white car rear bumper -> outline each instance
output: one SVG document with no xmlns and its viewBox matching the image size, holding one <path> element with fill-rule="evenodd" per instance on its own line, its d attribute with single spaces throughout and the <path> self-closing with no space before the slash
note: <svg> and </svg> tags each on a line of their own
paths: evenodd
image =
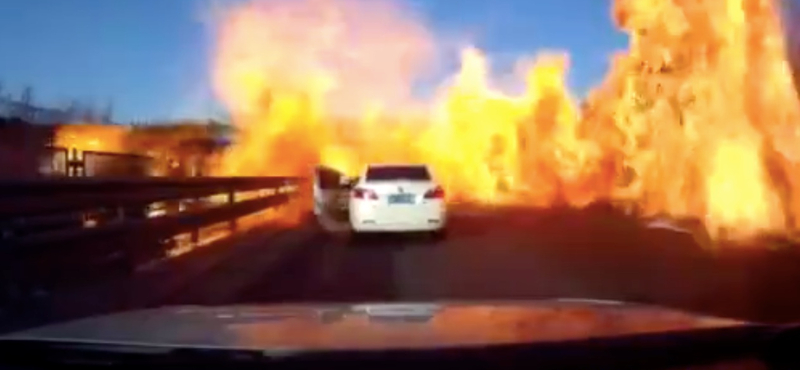
<svg viewBox="0 0 800 370">
<path fill-rule="evenodd" d="M 349 209 L 351 228 L 356 232 L 419 232 L 436 231 L 446 228 L 446 208 L 442 200 L 429 200 L 413 205 L 388 205 L 380 201 L 360 200 L 352 200 Z"/>
</svg>

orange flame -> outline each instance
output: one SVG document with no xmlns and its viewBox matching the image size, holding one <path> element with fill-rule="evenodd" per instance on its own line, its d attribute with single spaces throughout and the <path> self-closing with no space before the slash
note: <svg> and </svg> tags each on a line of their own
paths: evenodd
<svg viewBox="0 0 800 370">
<path fill-rule="evenodd" d="M 777 3 L 765 0 L 618 0 L 613 3 L 613 19 L 630 37 L 629 50 L 616 56 L 604 81 L 580 105 L 563 84 L 569 61 L 565 55 L 540 54 L 525 75 L 526 91 L 515 96 L 492 87 L 487 57 L 474 47 L 462 51 L 460 72 L 424 110 L 413 109 L 409 97 L 416 77 L 424 73 L 439 45 L 419 20 L 391 2 L 346 0 L 253 1 L 228 8 L 218 16 L 213 79 L 217 92 L 243 133 L 223 162 L 221 173 L 257 175 L 277 174 L 308 175 L 313 166 L 321 163 L 355 174 L 365 163 L 379 161 L 419 161 L 430 163 L 455 199 L 549 206 L 559 204 L 582 206 L 599 199 L 634 203 L 643 213 L 702 218 L 713 237 L 745 238 L 768 232 L 787 232 L 795 228 L 800 201 L 794 196 L 799 172 L 794 161 L 800 109 L 787 60 Z"/>
<path fill-rule="evenodd" d="M 53 144 L 54 146 L 69 149 L 76 149 L 81 151 L 125 152 L 124 145 L 125 139 L 129 132 L 129 128 L 124 126 L 92 124 L 68 124 L 66 125 L 60 125 L 57 129 Z"/>
</svg>

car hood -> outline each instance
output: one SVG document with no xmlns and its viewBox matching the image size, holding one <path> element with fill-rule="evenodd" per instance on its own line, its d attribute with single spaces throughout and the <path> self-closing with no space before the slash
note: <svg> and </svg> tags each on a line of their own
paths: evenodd
<svg viewBox="0 0 800 370">
<path fill-rule="evenodd" d="M 125 344 L 263 349 L 355 349 L 416 348 L 565 340 L 703 328 L 715 328 L 747 324 L 741 321 L 702 316 L 656 307 L 609 301 L 565 300 L 567 299 L 534 302 L 365 304 L 351 305 L 322 304 L 318 305 L 287 305 L 203 307 L 184 306 L 132 311 L 56 324 L 4 335 L 0 339 L 22 339 Z"/>
</svg>

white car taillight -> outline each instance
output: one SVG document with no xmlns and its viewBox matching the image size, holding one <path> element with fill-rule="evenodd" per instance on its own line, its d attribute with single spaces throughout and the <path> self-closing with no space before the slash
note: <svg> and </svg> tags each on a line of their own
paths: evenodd
<svg viewBox="0 0 800 370">
<path fill-rule="evenodd" d="M 351 193 L 353 198 L 358 199 L 362 199 L 377 200 L 378 198 L 377 194 L 373 191 L 368 189 L 358 188 L 354 188 Z"/>
<path fill-rule="evenodd" d="M 438 186 L 433 189 L 432 189 L 425 193 L 425 199 L 443 199 L 445 195 L 444 189 L 440 186 Z"/>
</svg>

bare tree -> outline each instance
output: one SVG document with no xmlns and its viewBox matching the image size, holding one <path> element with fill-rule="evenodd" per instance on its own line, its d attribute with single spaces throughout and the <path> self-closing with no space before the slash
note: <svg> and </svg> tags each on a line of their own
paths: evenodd
<svg viewBox="0 0 800 370">
<path fill-rule="evenodd" d="M 81 110 L 81 105 L 79 101 L 72 99 L 64 110 L 65 114 L 65 121 L 75 121 L 78 117 L 78 115 Z"/>
<path fill-rule="evenodd" d="M 22 91 L 20 98 L 20 104 L 22 112 L 20 113 L 21 118 L 27 121 L 32 121 L 34 118 L 34 114 L 35 110 L 33 106 L 33 90 L 31 86 L 26 86 Z"/>
<path fill-rule="evenodd" d="M 31 86 L 26 86 L 23 90 L 20 97 L 20 103 L 27 107 L 31 106 L 33 102 L 33 90 Z"/>
<path fill-rule="evenodd" d="M 4 117 L 9 113 L 7 110 L 8 99 L 4 96 L 4 85 L 1 80 L 0 83 L 0 119 Z"/>
<path fill-rule="evenodd" d="M 104 110 L 101 118 L 103 123 L 107 124 L 111 124 L 113 121 L 113 108 L 114 110 L 113 100 L 109 100 Z"/>
<path fill-rule="evenodd" d="M 89 104 L 87 104 L 82 107 L 81 116 L 81 120 L 85 123 L 89 123 L 96 122 L 97 118 L 97 115 L 95 110 L 93 106 Z"/>
</svg>

